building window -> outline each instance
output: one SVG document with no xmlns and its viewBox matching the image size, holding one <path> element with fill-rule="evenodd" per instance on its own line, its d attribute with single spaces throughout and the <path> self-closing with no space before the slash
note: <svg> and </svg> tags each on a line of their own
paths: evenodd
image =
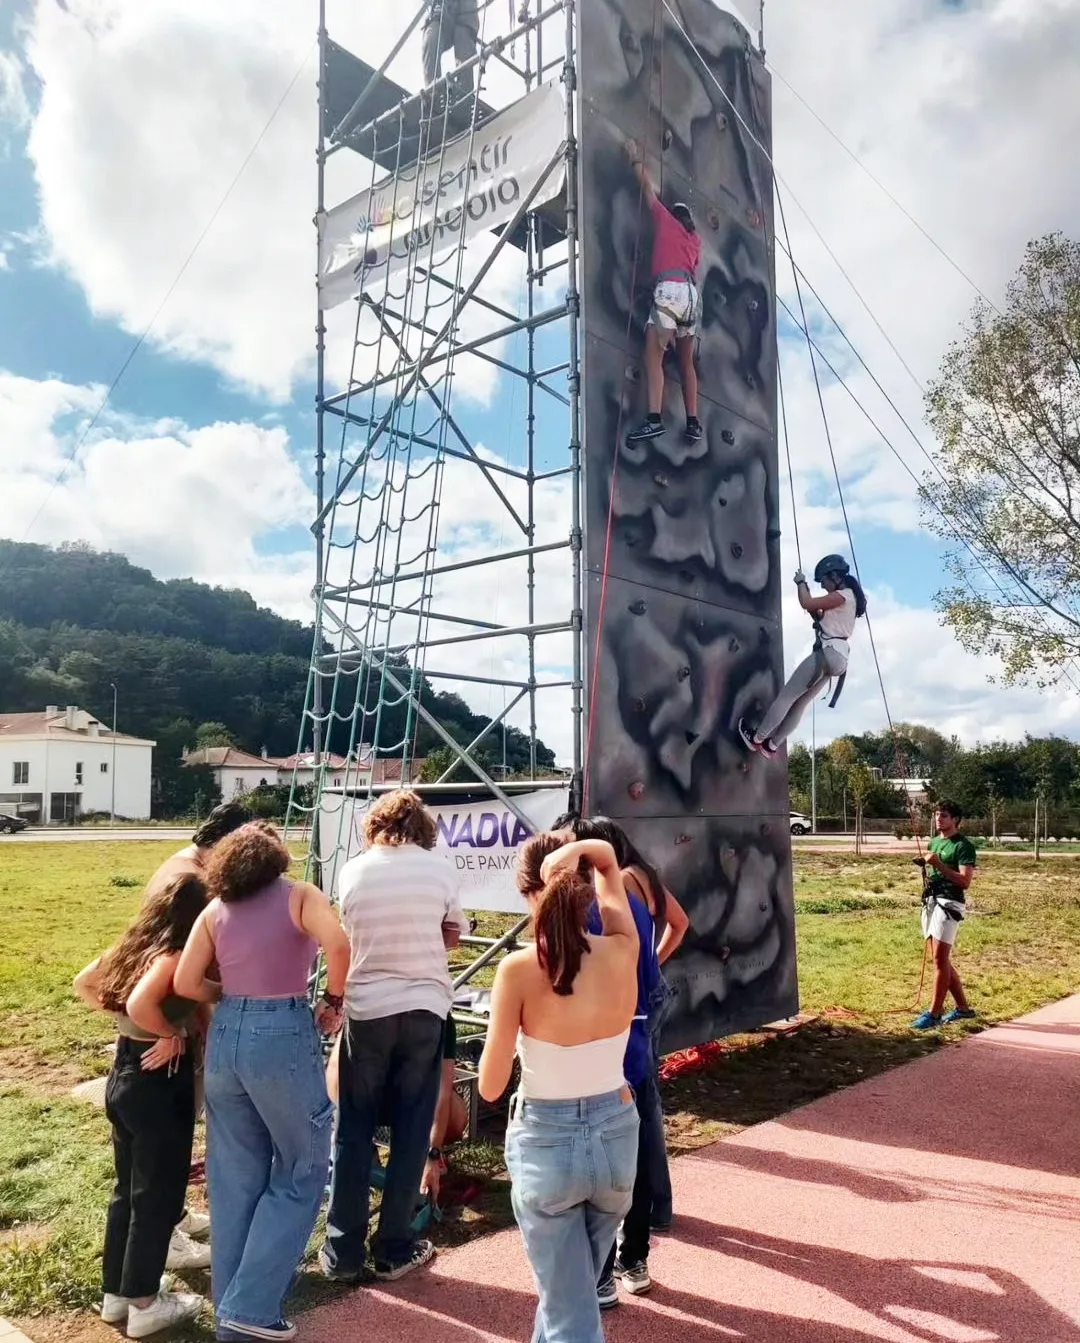
<svg viewBox="0 0 1080 1343">
<path fill-rule="evenodd" d="M 79 808 L 79 795 L 75 793 L 52 793 L 50 797 L 50 820 L 54 823 L 64 823 L 74 821 L 78 814 Z"/>
<path fill-rule="evenodd" d="M 29 781 L 29 762 L 13 762 L 13 786 L 28 785 Z"/>
<path fill-rule="evenodd" d="M 100 774 L 107 774 L 109 769 L 108 762 L 102 762 L 100 765 Z"/>
<path fill-rule="evenodd" d="M 77 762 L 75 766 L 75 786 L 82 786 L 83 782 L 83 762 Z"/>
</svg>

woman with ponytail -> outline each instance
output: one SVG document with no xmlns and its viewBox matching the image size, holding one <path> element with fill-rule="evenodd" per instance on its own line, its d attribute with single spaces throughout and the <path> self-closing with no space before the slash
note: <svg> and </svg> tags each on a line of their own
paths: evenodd
<svg viewBox="0 0 1080 1343">
<path fill-rule="evenodd" d="M 539 1300 L 533 1343 L 603 1343 L 596 1287 L 619 1226 L 631 1203 L 637 1163 L 638 1115 L 624 1072 L 624 1056 L 638 997 L 637 966 L 639 936 L 612 846 L 596 839 L 568 842 L 565 834 L 545 834 L 526 842 L 519 857 L 518 883 L 532 908 L 535 944 L 504 958 L 494 979 L 488 1035 L 479 1067 L 479 1093 L 490 1102 L 498 1099 L 510 1081 L 516 1052 L 522 1079 L 513 1101 L 505 1145 L 514 1209 L 537 1284 Z M 590 908 L 599 906 L 602 934 L 587 932 Z"/>
<path fill-rule="evenodd" d="M 747 749 L 769 758 L 774 757 L 796 727 L 815 696 L 835 677 L 837 684 L 830 706 L 835 706 L 846 678 L 849 654 L 849 641 L 858 619 L 866 615 L 867 601 L 859 580 L 851 574 L 847 560 L 837 553 L 822 557 L 815 568 L 814 577 L 824 590 L 822 595 L 813 595 L 801 569 L 795 575 L 800 605 L 812 617 L 816 636 L 812 653 L 800 663 L 754 730 L 743 718 L 737 725 L 739 736 Z"/>
</svg>

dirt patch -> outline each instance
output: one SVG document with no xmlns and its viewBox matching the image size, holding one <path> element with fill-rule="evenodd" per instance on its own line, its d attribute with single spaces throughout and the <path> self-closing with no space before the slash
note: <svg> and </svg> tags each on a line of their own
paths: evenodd
<svg viewBox="0 0 1080 1343">
<path fill-rule="evenodd" d="M 34 1343 L 115 1343 L 120 1335 L 116 1329 L 103 1323 L 99 1317 L 89 1312 L 79 1312 L 72 1315 L 62 1314 L 52 1314 L 29 1318 L 14 1318 L 10 1322 Z"/>
<path fill-rule="evenodd" d="M 47 1224 L 28 1222 L 14 1226 L 0 1229 L 0 1251 L 10 1247 L 23 1247 L 42 1242 L 50 1236 L 50 1229 Z"/>
<path fill-rule="evenodd" d="M 85 1067 L 74 1061 L 45 1060 L 33 1048 L 26 1046 L 13 1046 L 0 1050 L 0 1085 L 15 1084 L 25 1087 L 34 1092 L 51 1096 L 70 1094 L 74 1086 L 89 1079 Z"/>
</svg>

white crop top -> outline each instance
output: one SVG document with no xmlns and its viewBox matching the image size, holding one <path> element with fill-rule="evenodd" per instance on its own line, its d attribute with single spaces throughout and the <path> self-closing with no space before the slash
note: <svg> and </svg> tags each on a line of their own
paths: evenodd
<svg viewBox="0 0 1080 1343">
<path fill-rule="evenodd" d="M 823 642 L 834 644 L 841 643 L 846 644 L 854 630 L 857 618 L 855 593 L 847 588 L 839 590 L 844 599 L 844 605 L 825 610 L 818 621 Z"/>
<path fill-rule="evenodd" d="M 531 1037 L 519 1030 L 517 1049 L 521 1067 L 520 1091 L 523 1098 L 535 1100 L 576 1100 L 620 1090 L 625 1084 L 624 1057 L 630 1031 L 629 1027 L 619 1035 L 571 1046 L 563 1046 Z"/>
</svg>

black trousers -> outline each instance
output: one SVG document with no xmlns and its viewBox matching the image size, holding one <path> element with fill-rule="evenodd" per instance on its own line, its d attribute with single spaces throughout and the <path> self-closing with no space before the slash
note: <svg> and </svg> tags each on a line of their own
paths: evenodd
<svg viewBox="0 0 1080 1343">
<path fill-rule="evenodd" d="M 107 1215 L 103 1262 L 103 1291 L 131 1298 L 149 1297 L 158 1293 L 173 1229 L 182 1217 L 190 1168 L 195 1120 L 194 1060 L 189 1049 L 170 1077 L 168 1068 L 143 1071 L 139 1061 L 151 1044 L 120 1037 L 106 1090 L 106 1113 L 111 1124 L 117 1182 Z"/>
<path fill-rule="evenodd" d="M 637 1168 L 631 1206 L 624 1219 L 616 1243 L 612 1247 L 599 1280 L 603 1282 L 612 1276 L 616 1257 L 627 1267 L 647 1261 L 650 1247 L 650 1220 L 654 1192 L 651 1171 L 664 1142 L 663 1118 L 659 1098 L 655 1072 L 651 1073 L 635 1087 L 635 1100 L 639 1115 L 639 1135 Z"/>
</svg>

